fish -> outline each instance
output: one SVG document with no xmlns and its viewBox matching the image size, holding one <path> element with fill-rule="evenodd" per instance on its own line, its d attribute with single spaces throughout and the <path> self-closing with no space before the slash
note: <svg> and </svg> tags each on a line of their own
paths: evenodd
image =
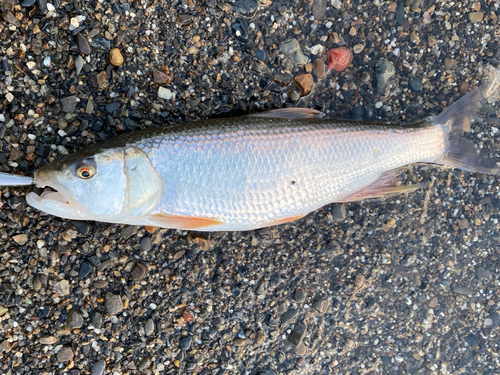
<svg viewBox="0 0 500 375">
<path fill-rule="evenodd" d="M 103 144 L 97 144 L 44 166 L 34 172 L 36 186 L 50 188 L 39 195 L 32 191 L 27 196 L 27 203 L 36 209 L 62 218 L 200 231 L 246 231 L 295 221 L 330 203 L 356 201 L 417 190 L 421 185 L 402 185 L 398 173 L 402 167 L 415 163 L 429 163 L 485 174 L 500 174 L 498 162 L 461 135 L 479 109 L 488 91 L 488 84 L 473 90 L 436 116 L 403 126 L 384 123 L 324 118 L 323 112 L 305 108 L 286 108 L 240 117 L 202 120 L 164 127 L 155 127 L 121 135 Z"/>
</svg>

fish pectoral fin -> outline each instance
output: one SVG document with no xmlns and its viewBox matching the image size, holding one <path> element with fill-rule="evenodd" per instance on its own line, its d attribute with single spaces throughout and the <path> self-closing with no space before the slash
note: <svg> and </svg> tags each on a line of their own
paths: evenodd
<svg viewBox="0 0 500 375">
<path fill-rule="evenodd" d="M 261 227 L 268 227 L 282 224 L 289 223 L 302 218 L 307 215 L 296 215 L 298 216 L 294 216 L 280 219 L 267 223 Z"/>
<path fill-rule="evenodd" d="M 248 116 L 256 117 L 273 118 L 294 120 L 299 119 L 304 119 L 321 118 L 326 115 L 322 112 L 317 110 L 306 108 L 285 108 L 281 109 L 277 109 L 266 112 L 253 114 Z"/>
<path fill-rule="evenodd" d="M 387 195 L 398 194 L 408 192 L 412 192 L 417 190 L 424 185 L 423 184 L 407 185 L 402 185 L 401 183 L 399 170 L 392 170 L 382 174 L 376 181 L 366 186 L 338 202 L 350 202 L 359 201 L 372 198 L 379 198 Z"/>
<path fill-rule="evenodd" d="M 147 219 L 152 225 L 165 228 L 174 229 L 201 229 L 212 226 L 222 224 L 224 223 L 216 219 L 211 218 L 193 217 L 176 215 L 172 215 L 160 213 L 148 216 Z"/>
</svg>

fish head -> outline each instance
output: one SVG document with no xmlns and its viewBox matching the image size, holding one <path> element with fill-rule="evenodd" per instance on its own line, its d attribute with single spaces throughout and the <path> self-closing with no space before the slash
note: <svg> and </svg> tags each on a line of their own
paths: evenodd
<svg viewBox="0 0 500 375">
<path fill-rule="evenodd" d="M 87 150 L 61 159 L 45 166 L 34 172 L 34 182 L 41 187 L 50 187 L 56 191 L 46 191 L 40 195 L 33 193 L 28 194 L 27 199 L 28 204 L 40 210 L 53 215 L 69 219 L 120 222 L 126 223 L 128 219 L 134 219 L 147 214 L 159 203 L 161 194 L 161 180 L 151 165 L 145 153 L 136 147 L 101 148 L 94 146 Z"/>
</svg>

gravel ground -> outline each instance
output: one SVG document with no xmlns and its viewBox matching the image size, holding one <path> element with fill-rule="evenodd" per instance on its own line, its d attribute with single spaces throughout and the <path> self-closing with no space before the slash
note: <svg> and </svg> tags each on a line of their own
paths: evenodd
<svg viewBox="0 0 500 375">
<path fill-rule="evenodd" d="M 25 189 L 1 189 L 0 232 L 0 372 L 7 374 L 376 374 L 500 374 L 498 333 L 500 324 L 498 178 L 429 166 L 412 166 L 403 178 L 426 185 L 414 194 L 343 205 L 331 204 L 295 223 L 251 232 L 205 234 L 88 222 L 69 222 L 39 212 L 24 204 Z M 481 65 L 499 65 L 499 2 L 490 0 L 451 2 L 441 0 L 371 1 L 310 0 L 306 1 L 239 0 L 231 4 L 213 0 L 129 1 L 0 0 L 0 171 L 30 174 L 39 166 L 124 131 L 203 118 L 259 112 L 272 108 L 301 105 L 322 110 L 335 117 L 408 122 L 436 114 L 481 82 Z M 467 136 L 499 159 L 498 106 L 488 104 Z M 343 71 L 324 74 L 326 51 L 343 45 L 355 52 L 351 65 Z"/>
</svg>

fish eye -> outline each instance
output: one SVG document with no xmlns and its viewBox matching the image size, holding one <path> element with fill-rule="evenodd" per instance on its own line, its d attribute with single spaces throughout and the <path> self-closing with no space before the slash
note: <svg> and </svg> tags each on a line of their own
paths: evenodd
<svg viewBox="0 0 500 375">
<path fill-rule="evenodd" d="M 95 168 L 91 166 L 80 166 L 82 167 L 78 167 L 76 171 L 78 176 L 83 179 L 88 179 L 92 178 L 95 174 Z"/>
</svg>

